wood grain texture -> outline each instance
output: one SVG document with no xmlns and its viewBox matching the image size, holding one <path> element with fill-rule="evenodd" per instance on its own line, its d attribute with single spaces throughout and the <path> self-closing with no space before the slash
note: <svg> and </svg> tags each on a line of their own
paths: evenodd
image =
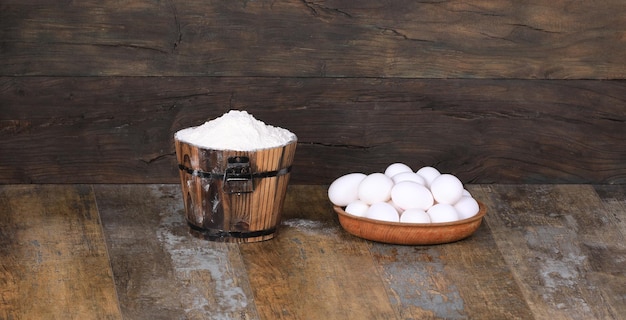
<svg viewBox="0 0 626 320">
<path fill-rule="evenodd" d="M 179 185 L 99 185 L 94 187 L 98 201 L 98 207 L 101 214 L 121 309 L 125 319 L 259 319 L 245 269 L 238 248 L 233 244 L 204 241 L 191 236 L 184 218 L 184 208 Z"/>
<path fill-rule="evenodd" d="M 399 315 L 398 319 L 532 319 L 532 313 L 509 268 L 497 246 L 487 225 L 483 224 L 473 236 L 462 241 L 444 245 L 426 246 L 398 246 L 375 243 L 371 243 L 370 248 L 382 277 L 387 285 L 389 298 Z"/>
<path fill-rule="evenodd" d="M 285 127 L 297 133 L 299 141 L 291 182 L 305 184 L 325 184 L 349 170 L 377 172 L 393 161 L 407 162 L 414 166 L 435 165 L 445 171 L 455 172 L 467 183 L 626 183 L 626 54 L 626 7 L 621 0 L 594 2 L 484 0 L 468 2 L 457 0 L 432 2 L 396 1 L 383 3 L 372 1 L 236 1 L 222 2 L 188 1 L 57 2 L 8 0 L 0 5 L 0 183 L 175 183 L 177 174 L 172 137 L 176 130 L 214 118 L 231 109 L 246 109 L 270 124 Z"/>
<path fill-rule="evenodd" d="M 626 190 L 625 185 L 466 185 L 467 189 L 489 208 L 484 222 L 472 236 L 459 242 L 430 246 L 405 246 L 376 243 L 353 236 L 342 230 L 326 194 L 326 187 L 319 185 L 290 185 L 285 200 L 282 224 L 275 238 L 264 242 L 236 244 L 204 241 L 191 236 L 184 220 L 183 201 L 179 184 L 98 185 L 0 185 L 0 317 L 8 319 L 207 319 L 583 319 L 622 319 L 626 308 L 625 238 Z"/>
<path fill-rule="evenodd" d="M 180 181 L 185 203 L 186 220 L 194 229 L 194 234 L 208 240 L 240 243 L 262 241 L 273 238 L 280 219 L 296 147 L 296 138 L 292 136 L 291 140 L 283 146 L 252 151 L 216 150 L 208 148 L 202 148 L 185 141 L 175 139 L 176 153 L 178 164 L 183 166 L 180 171 Z M 269 175 L 270 171 L 277 174 Z M 240 167 L 230 167 L 236 164 Z"/>
<path fill-rule="evenodd" d="M 0 319 L 122 319 L 118 306 L 116 293 L 94 197 L 93 190 L 88 186 L 45 186 L 26 185 L 22 186 L 0 186 Z"/>
<path fill-rule="evenodd" d="M 5 183 L 77 183 L 178 183 L 173 137 L 175 131 L 218 117 L 230 109 L 245 109 L 267 123 L 289 129 L 299 137 L 291 180 L 295 184 L 326 184 L 350 170 L 366 172 L 380 171 L 393 161 L 405 162 L 413 166 L 434 165 L 443 171 L 455 172 L 465 183 L 626 183 L 626 81 L 541 81 L 517 80 L 314 79 L 167 77 L 94 77 L 82 78 L 30 77 L 22 78 L 0 77 L 0 182 Z"/>
<path fill-rule="evenodd" d="M 398 317 L 387 297 L 385 287 L 367 246 L 363 240 L 349 236 L 339 227 L 336 217 L 328 204 L 326 193 L 323 188 L 307 186 L 292 187 L 285 205 L 284 219 L 278 236 L 269 241 L 239 245 L 255 296 L 255 301 L 262 319 L 392 319 Z"/>
<path fill-rule="evenodd" d="M 606 186 L 608 185 L 598 185 L 593 188 L 599 196 L 601 205 L 609 223 L 613 225 L 610 229 L 607 238 L 611 241 L 616 240 L 605 245 L 598 244 L 599 240 L 592 244 L 589 248 L 588 253 L 592 258 L 590 259 L 591 279 L 596 282 L 603 292 L 603 296 L 607 299 L 612 314 L 619 315 L 626 315 L 626 270 L 623 263 L 626 259 L 626 220 L 624 217 L 626 210 L 626 185 Z M 593 201 L 591 205 L 597 204 L 599 202 Z M 595 210 L 589 210 L 593 212 L 598 212 Z"/>
<path fill-rule="evenodd" d="M 0 13 L 2 44 L 0 75 L 66 76 L 180 76 L 199 75 L 222 76 L 468 78 L 577 79 L 623 79 L 626 75 L 626 19 L 626 8 L 620 0 L 605 1 L 601 3 L 556 1 L 444 1 L 434 2 L 396 1 L 384 4 L 374 1 L 237 1 L 221 2 L 191 1 L 124 1 L 123 5 L 98 1 L 64 2 L 30 1 L 3 1 Z"/>
<path fill-rule="evenodd" d="M 476 188 L 474 196 L 481 198 L 491 209 L 491 213 L 486 220 L 496 240 L 498 249 L 502 252 L 516 279 L 535 318 L 540 319 L 618 319 L 623 317 L 624 303 L 623 295 L 626 284 L 626 275 L 621 271 L 615 272 L 614 266 L 622 264 L 624 257 L 624 211 L 616 212 L 614 208 L 607 208 L 591 186 L 568 185 L 543 185 L 527 186 L 485 185 Z"/>
</svg>

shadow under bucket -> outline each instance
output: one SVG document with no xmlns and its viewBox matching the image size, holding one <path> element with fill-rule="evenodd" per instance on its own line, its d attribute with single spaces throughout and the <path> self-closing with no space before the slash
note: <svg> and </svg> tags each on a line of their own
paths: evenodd
<svg viewBox="0 0 626 320">
<path fill-rule="evenodd" d="M 221 150 L 206 149 L 175 139 L 176 152 L 179 165 L 181 182 L 187 222 L 193 235 L 205 239 L 213 241 L 238 243 L 263 241 L 273 238 L 279 225 L 297 142 L 295 139 L 283 146 L 249 151 Z"/>
</svg>

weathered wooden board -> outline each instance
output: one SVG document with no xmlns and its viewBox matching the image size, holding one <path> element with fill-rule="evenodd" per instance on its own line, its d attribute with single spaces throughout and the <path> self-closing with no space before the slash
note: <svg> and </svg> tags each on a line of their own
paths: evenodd
<svg viewBox="0 0 626 320">
<path fill-rule="evenodd" d="M 270 241 L 240 245 L 242 255 L 255 296 L 256 305 L 262 319 L 393 319 L 397 316 L 388 299 L 385 287 L 365 241 L 350 236 L 341 229 L 329 203 L 324 189 L 318 186 L 295 186 L 290 189 L 285 205 L 283 220 L 278 236 Z"/>
<path fill-rule="evenodd" d="M 416 166 L 435 165 L 441 170 L 456 173 L 466 183 L 626 183 L 626 81 L 436 80 L 386 79 L 317 79 L 168 77 L 110 78 L 1 77 L 0 82 L 0 157 L 0 183 L 78 183 L 178 183 L 173 137 L 175 131 L 219 116 L 230 109 L 245 109 L 265 122 L 290 129 L 299 136 L 291 181 L 296 184 L 327 184 L 340 175 L 352 170 L 371 172 L 382 170 L 390 163 L 400 161 Z"/>
<path fill-rule="evenodd" d="M 104 2 L 95 0 L 75 2 L 23 1 L 2 1 L 0 9 L 0 33 L 3 42 L 0 75 L 88 76 L 153 76 L 176 75 L 317 77 L 494 78 L 557 79 L 623 79 L 626 75 L 626 19 L 626 8 L 622 0 L 607 0 L 599 4 L 587 1 L 436 1 L 396 1 L 389 3 L 374 1 L 326 1 L 322 3 L 303 1 L 236 1 L 218 2 L 196 1 L 144 1 Z"/>
<path fill-rule="evenodd" d="M 190 236 L 184 217 L 184 208 L 179 185 L 98 185 L 94 187 L 110 254 L 110 258 L 122 312 L 126 319 L 259 319 L 243 263 L 237 245 L 205 241 Z"/>
<path fill-rule="evenodd" d="M 318 185 L 291 185 L 288 190 L 282 223 L 276 238 L 265 242 L 240 244 L 210 242 L 193 238 L 185 225 L 180 185 L 0 185 L 0 318 L 10 319 L 261 319 L 622 319 L 626 311 L 626 274 L 623 263 L 626 258 L 626 185 L 467 185 L 468 190 L 489 207 L 482 225 L 473 236 L 458 242 L 435 246 L 399 246 L 376 243 L 357 238 L 342 230 L 326 196 L 326 187 Z"/>
<path fill-rule="evenodd" d="M 626 306 L 624 295 L 626 284 L 626 274 L 623 267 L 626 252 L 624 227 L 625 213 L 623 196 L 619 205 L 621 210 L 616 210 L 615 203 L 611 209 L 597 194 L 591 186 L 569 185 L 545 185 L 523 186 L 486 185 L 474 188 L 474 195 L 484 201 L 491 211 L 487 221 L 498 247 L 512 271 L 535 318 L 540 319 L 619 319 L 623 317 Z"/>
<path fill-rule="evenodd" d="M 613 242 L 602 244 L 597 242 L 590 246 L 588 253 L 593 257 L 590 261 L 591 276 L 591 280 L 596 282 L 602 290 L 613 314 L 620 316 L 626 315 L 626 267 L 623 265 L 626 260 L 626 213 L 626 184 L 621 185 L 599 185 L 594 187 L 601 200 L 600 204 L 604 210 L 600 212 L 597 210 L 590 209 L 590 211 L 603 216 L 612 226 L 608 239 Z M 594 200 L 591 205 L 599 203 Z"/>
<path fill-rule="evenodd" d="M 25 185 L 21 186 L 0 186 L 0 319 L 121 319 L 116 293 L 93 192 L 90 186 L 44 186 Z"/>
<path fill-rule="evenodd" d="M 624 107 L 626 64 L 626 7 L 621 0 L 603 1 L 601 5 L 590 2 L 549 2 L 472 1 L 419 2 L 329 1 L 322 3 L 295 1 L 240 1 L 218 2 L 194 1 L 55 2 L 10 0 L 0 3 L 0 169 L 0 183 L 176 183 L 177 173 L 171 134 L 179 128 L 198 124 L 234 108 L 248 109 L 264 121 L 291 129 L 300 137 L 291 182 L 323 185 L 347 170 L 376 171 L 397 160 L 419 165 L 435 165 L 443 171 L 456 172 L 467 183 L 626 183 L 626 112 Z"/>
<path fill-rule="evenodd" d="M 532 314 L 508 264 L 499 249 L 488 227 L 484 222 L 473 236 L 458 242 L 432 246 L 399 246 L 376 243 L 371 244 L 371 252 L 375 258 L 382 277 L 387 283 L 390 299 L 402 319 L 533 319 Z"/>
</svg>

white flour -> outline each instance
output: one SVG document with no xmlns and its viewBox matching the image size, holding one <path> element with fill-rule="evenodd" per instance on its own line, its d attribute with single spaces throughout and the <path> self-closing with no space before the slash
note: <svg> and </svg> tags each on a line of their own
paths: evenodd
<svg viewBox="0 0 626 320">
<path fill-rule="evenodd" d="M 280 147 L 296 139 L 296 135 L 285 129 L 268 125 L 261 121 L 256 119 L 251 115 L 245 111 L 240 111 L 232 110 L 220 117 L 206 122 L 200 126 L 183 129 L 175 133 L 175 139 L 203 148 L 219 150 L 251 151 L 253 150 Z"/>
</svg>

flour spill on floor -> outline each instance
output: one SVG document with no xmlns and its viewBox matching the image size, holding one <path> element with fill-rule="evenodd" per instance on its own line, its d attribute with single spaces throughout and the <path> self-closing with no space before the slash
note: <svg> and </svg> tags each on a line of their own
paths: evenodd
<svg viewBox="0 0 626 320">
<path fill-rule="evenodd" d="M 192 318 L 198 315 L 208 316 L 212 319 L 228 319 L 234 314 L 239 314 L 249 305 L 249 299 L 242 288 L 236 283 L 237 276 L 231 271 L 235 270 L 230 266 L 229 253 L 229 248 L 232 244 L 213 242 L 195 238 L 188 233 L 186 224 L 182 211 L 182 199 L 171 199 L 172 206 L 159 213 L 161 219 L 157 232 L 157 238 L 169 255 L 177 277 L 184 286 L 181 290 L 183 297 L 185 313 Z M 154 192 L 161 194 L 162 190 L 155 189 Z M 211 311 L 209 315 L 206 311 Z"/>
</svg>

